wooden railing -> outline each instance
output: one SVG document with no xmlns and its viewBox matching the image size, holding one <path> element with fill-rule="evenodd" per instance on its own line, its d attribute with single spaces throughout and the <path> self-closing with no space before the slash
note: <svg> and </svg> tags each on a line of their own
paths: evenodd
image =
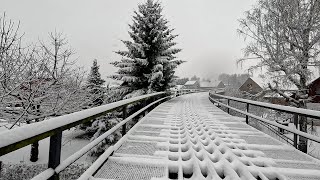
<svg viewBox="0 0 320 180">
<path fill-rule="evenodd" d="M 227 108 L 227 112 L 230 113 L 230 109 L 245 115 L 246 117 L 246 122 L 248 125 L 248 121 L 249 117 L 275 127 L 283 129 L 290 132 L 294 134 L 293 142 L 293 146 L 298 149 L 298 136 L 304 137 L 310 140 L 320 143 L 320 137 L 316 136 L 297 130 L 298 128 L 298 122 L 299 116 L 303 116 L 320 120 L 320 111 L 291 107 L 262 102 L 255 101 L 244 99 L 216 94 L 210 92 L 209 95 L 209 100 L 212 102 L 216 103 Z M 250 107 L 251 106 L 253 106 L 265 108 L 274 110 L 291 114 L 293 114 L 294 120 L 295 129 L 264 118 L 257 116 L 253 114 L 249 113 Z M 229 101 L 233 101 L 242 103 L 246 105 L 246 111 L 243 111 L 231 106 Z M 222 103 L 220 99 L 225 99 L 227 100 L 227 104 Z"/>
<path fill-rule="evenodd" d="M 173 97 L 176 95 L 181 95 L 196 92 L 196 90 L 188 91 L 184 90 L 180 90 L 176 92 L 160 92 L 141 96 L 108 104 L 77 112 L 35 123 L 27 125 L 0 133 L 0 156 L 4 155 L 43 139 L 50 137 L 49 152 L 48 169 L 44 171 L 31 180 L 43 180 L 47 179 L 54 180 L 59 180 L 59 173 L 65 169 L 88 152 L 102 141 L 108 136 L 113 133 L 122 126 L 122 137 L 114 146 L 110 146 L 98 159 L 95 164 L 103 163 L 102 158 L 106 158 L 120 146 L 127 132 L 126 123 L 130 121 L 145 111 L 161 102 Z M 119 109 L 122 109 L 123 120 L 119 123 L 90 143 L 66 159 L 62 162 L 60 162 L 62 133 L 63 131 L 84 123 L 95 120 L 98 117 Z M 131 115 L 127 117 L 127 106 L 139 102 L 144 102 L 144 107 Z M 80 179 L 88 179 L 94 172 L 96 165 L 90 167 L 81 177 Z M 146 104 L 146 100 L 152 100 L 151 104 Z"/>
</svg>

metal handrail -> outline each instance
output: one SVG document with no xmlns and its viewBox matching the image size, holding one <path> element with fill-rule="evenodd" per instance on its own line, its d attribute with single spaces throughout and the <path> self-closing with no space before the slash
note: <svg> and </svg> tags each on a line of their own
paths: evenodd
<svg viewBox="0 0 320 180">
<path fill-rule="evenodd" d="M 297 108 L 288 106 L 284 106 L 275 104 L 268 103 L 255 101 L 251 100 L 244 99 L 233 97 L 210 93 L 210 96 L 215 96 L 221 98 L 235 101 L 252 105 L 265 108 L 271 109 L 288 113 L 291 113 L 301 115 L 312 118 L 320 119 L 320 111 L 318 111 L 307 109 Z"/>
<path fill-rule="evenodd" d="M 288 131 L 293 133 L 294 134 L 294 138 L 293 142 L 295 148 L 298 148 L 298 142 L 297 144 L 298 139 L 298 135 L 314 141 L 320 143 L 320 137 L 308 134 L 308 133 L 303 132 L 296 129 L 290 128 L 281 124 L 269 120 L 249 113 L 249 105 L 252 105 L 265 108 L 276 110 L 280 111 L 295 114 L 295 118 L 294 123 L 297 128 L 297 125 L 298 115 L 301 115 L 314 118 L 320 119 L 320 111 L 316 111 L 312 110 L 296 108 L 292 107 L 276 105 L 268 103 L 259 102 L 250 100 L 226 96 L 215 94 L 209 93 L 209 100 L 223 106 L 227 108 L 227 112 L 229 113 L 230 109 L 240 113 L 246 115 L 246 122 L 248 125 L 248 118 L 250 117 L 252 118 L 268 124 Z M 246 111 L 243 111 L 233 107 L 229 105 L 230 104 L 230 100 L 232 100 L 238 102 L 245 103 L 247 106 Z M 228 104 L 226 104 L 214 99 L 213 97 L 216 97 L 228 100 Z"/>
<path fill-rule="evenodd" d="M 279 137 L 285 141 L 289 144 L 293 146 L 294 144 L 292 139 L 288 137 L 283 134 L 282 134 L 274 128 L 273 127 L 272 125 L 262 122 L 259 123 L 264 126 L 268 129 L 274 133 Z"/>
</svg>

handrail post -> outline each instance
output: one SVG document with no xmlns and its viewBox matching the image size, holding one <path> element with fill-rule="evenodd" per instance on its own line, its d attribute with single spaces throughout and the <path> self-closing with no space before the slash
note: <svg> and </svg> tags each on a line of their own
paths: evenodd
<svg viewBox="0 0 320 180">
<path fill-rule="evenodd" d="M 123 105 L 122 112 L 123 113 L 122 116 L 123 120 L 127 118 L 127 105 L 125 105 L 124 107 Z M 125 136 L 126 132 L 126 123 L 122 125 L 122 136 Z"/>
<path fill-rule="evenodd" d="M 144 108 L 147 104 L 147 100 L 144 100 L 143 102 L 143 106 Z M 148 110 L 145 110 L 144 115 L 145 116 L 148 114 Z"/>
<path fill-rule="evenodd" d="M 294 133 L 294 146 L 297 150 L 298 146 L 298 135 Z M 297 130 L 298 128 L 298 114 L 294 114 L 294 124 L 296 128 Z"/>
<path fill-rule="evenodd" d="M 246 112 L 249 112 L 249 103 L 246 103 Z M 249 117 L 250 116 L 246 115 L 246 124 L 250 123 L 248 121 Z"/>
<path fill-rule="evenodd" d="M 50 137 L 49 153 L 48 168 L 50 168 L 54 169 L 60 164 L 61 152 L 61 147 L 62 135 L 62 131 L 60 131 L 56 134 Z M 49 180 L 59 180 L 59 174 L 56 174 L 56 172 L 51 178 L 50 176 Z"/>
<path fill-rule="evenodd" d="M 0 179 L 2 175 L 2 161 L 0 161 Z"/>
<path fill-rule="evenodd" d="M 230 99 L 227 100 L 227 105 L 230 106 Z M 230 110 L 231 109 L 227 108 L 227 113 L 230 114 Z"/>
<path fill-rule="evenodd" d="M 156 97 L 152 97 L 151 100 L 150 104 L 151 103 L 152 103 L 157 100 Z M 154 109 L 156 105 L 153 105 L 149 108 Z M 160 98 L 161 98 L 161 97 L 160 96 Z"/>
</svg>

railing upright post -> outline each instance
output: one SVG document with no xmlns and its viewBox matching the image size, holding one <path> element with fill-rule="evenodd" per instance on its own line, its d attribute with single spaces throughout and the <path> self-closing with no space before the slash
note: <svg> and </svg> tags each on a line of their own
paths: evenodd
<svg viewBox="0 0 320 180">
<path fill-rule="evenodd" d="M 147 100 L 144 100 L 143 102 L 143 106 L 144 108 L 147 104 Z M 148 110 L 145 110 L 144 115 L 145 116 L 148 114 Z"/>
<path fill-rule="evenodd" d="M 294 146 L 297 150 L 298 146 L 298 135 L 294 133 Z M 294 125 L 296 128 L 297 130 L 298 128 L 298 114 L 294 114 Z"/>
<path fill-rule="evenodd" d="M 249 103 L 246 103 L 246 112 L 249 112 Z M 249 117 L 250 116 L 246 115 L 246 124 L 250 123 L 248 121 Z"/>
<path fill-rule="evenodd" d="M 156 97 L 152 97 L 151 100 L 150 104 L 151 103 L 152 103 L 157 100 Z M 151 108 L 151 110 L 155 108 L 156 105 L 152 105 Z"/>
<path fill-rule="evenodd" d="M 123 105 L 122 112 L 123 113 L 122 116 L 123 120 L 125 120 L 127 117 L 127 105 L 125 105 L 124 107 Z M 122 136 L 125 136 L 126 132 L 126 123 L 122 125 Z"/>
<path fill-rule="evenodd" d="M 49 153 L 48 168 L 50 168 L 54 169 L 60 164 L 61 152 L 61 147 L 62 135 L 62 131 L 59 131 L 58 133 L 50 137 Z M 53 176 L 48 179 L 50 180 L 59 180 L 59 174 L 54 174 Z"/>
<path fill-rule="evenodd" d="M 230 99 L 227 100 L 227 105 L 230 106 Z M 230 114 L 230 110 L 231 109 L 227 108 L 227 113 Z"/>
</svg>

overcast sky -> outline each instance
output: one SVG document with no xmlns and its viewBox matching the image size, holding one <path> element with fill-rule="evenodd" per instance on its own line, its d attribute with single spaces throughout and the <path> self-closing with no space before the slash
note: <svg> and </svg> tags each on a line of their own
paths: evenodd
<svg viewBox="0 0 320 180">
<path fill-rule="evenodd" d="M 137 5 L 145 0 L 39 0 L 0 0 L 0 13 L 6 12 L 7 16 L 16 21 L 21 20 L 21 26 L 20 31 L 25 33 L 24 39 L 28 42 L 34 42 L 39 39 L 46 40 L 48 33 L 56 30 L 63 32 L 66 36 L 71 47 L 75 50 L 79 65 L 83 66 L 89 69 L 92 64 L 92 59 L 98 59 L 101 69 L 101 73 L 104 78 L 116 71 L 109 63 L 121 58 L 113 52 L 119 50 L 125 50 L 120 41 L 130 39 L 127 33 L 128 29 L 128 24 L 132 24 L 132 19 L 133 11 L 137 9 Z M 221 73 L 240 73 L 245 72 L 245 68 L 237 67 L 236 60 L 242 56 L 241 50 L 244 46 L 243 38 L 239 37 L 236 31 L 238 24 L 237 20 L 243 16 L 244 11 L 249 10 L 256 0 L 160 0 L 164 8 L 163 14 L 169 21 L 170 28 L 175 28 L 175 33 L 180 35 L 176 40 L 178 48 L 182 48 L 183 51 L 178 55 L 180 59 L 187 61 L 177 69 L 176 74 L 181 77 L 189 77 L 196 75 L 201 77 L 212 78 Z"/>
</svg>

